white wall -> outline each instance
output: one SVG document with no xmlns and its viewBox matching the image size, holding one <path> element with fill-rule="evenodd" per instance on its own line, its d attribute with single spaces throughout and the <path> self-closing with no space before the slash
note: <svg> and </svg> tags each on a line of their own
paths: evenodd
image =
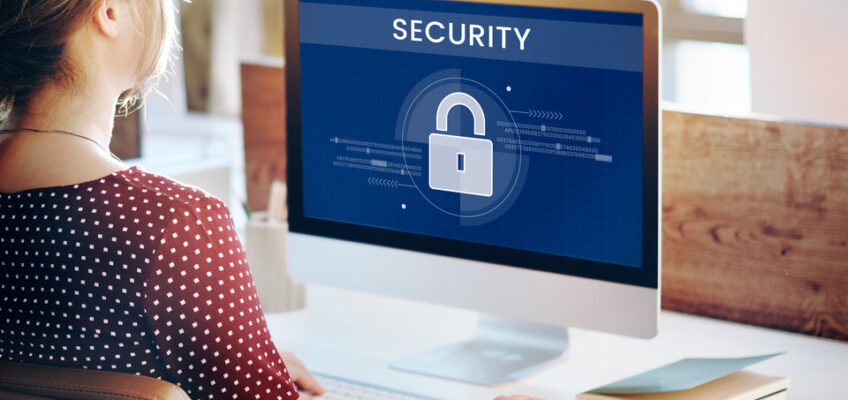
<svg viewBox="0 0 848 400">
<path fill-rule="evenodd" d="M 212 32 L 211 73 L 209 111 L 216 114 L 233 115 L 239 115 L 241 110 L 240 59 L 262 55 L 264 46 L 263 29 L 262 4 L 260 0 L 201 0 L 205 1 L 214 1 Z"/>
<path fill-rule="evenodd" d="M 848 0 L 749 0 L 749 11 L 745 27 L 745 41 L 749 48 L 751 60 L 752 110 L 793 120 L 807 121 L 848 126 Z"/>
</svg>

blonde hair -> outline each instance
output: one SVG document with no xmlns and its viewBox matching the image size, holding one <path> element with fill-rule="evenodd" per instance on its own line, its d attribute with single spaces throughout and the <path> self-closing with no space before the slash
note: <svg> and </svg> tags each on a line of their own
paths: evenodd
<svg viewBox="0 0 848 400">
<path fill-rule="evenodd" d="M 136 73 L 139 78 L 138 86 L 123 96 L 119 101 L 121 111 L 125 113 L 131 112 L 134 105 L 150 91 L 158 80 L 166 76 L 170 71 L 174 60 L 173 55 L 173 49 L 178 46 L 178 41 L 175 16 L 176 12 L 173 0 L 124 0 L 133 2 L 133 9 L 136 15 L 136 20 L 141 22 L 147 29 L 141 31 L 142 35 L 148 38 L 144 43 L 141 60 Z M 140 7 L 139 3 L 148 3 L 149 7 Z"/>
<path fill-rule="evenodd" d="M 0 126 L 2 126 L 12 113 L 26 108 L 34 95 L 50 83 L 72 83 L 76 74 L 64 51 L 70 38 L 97 9 L 106 0 L 13 0 L 3 2 L 0 12 Z M 137 25 L 142 28 L 140 32 L 147 39 L 144 44 L 141 60 L 136 71 L 139 79 L 137 87 L 121 96 L 119 103 L 123 112 L 130 112 L 133 105 L 148 92 L 152 81 L 165 75 L 173 61 L 172 51 L 177 41 L 174 0 L 120 0 L 127 2 L 135 13 Z"/>
</svg>

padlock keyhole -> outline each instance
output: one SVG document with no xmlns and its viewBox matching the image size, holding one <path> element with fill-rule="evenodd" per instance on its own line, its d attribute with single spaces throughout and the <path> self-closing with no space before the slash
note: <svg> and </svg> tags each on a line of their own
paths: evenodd
<svg viewBox="0 0 848 400">
<path fill-rule="evenodd" d="M 465 154 L 463 153 L 457 153 L 457 171 L 460 172 L 465 172 Z"/>
</svg>

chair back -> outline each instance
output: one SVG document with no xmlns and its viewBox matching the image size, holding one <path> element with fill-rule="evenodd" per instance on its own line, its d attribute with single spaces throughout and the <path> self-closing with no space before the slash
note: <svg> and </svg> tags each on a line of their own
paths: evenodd
<svg viewBox="0 0 848 400">
<path fill-rule="evenodd" d="M 6 361 L 0 361 L 0 400 L 174 400 L 191 400 L 181 388 L 167 381 L 143 376 L 121 373 L 93 370 L 64 368 Z"/>
</svg>

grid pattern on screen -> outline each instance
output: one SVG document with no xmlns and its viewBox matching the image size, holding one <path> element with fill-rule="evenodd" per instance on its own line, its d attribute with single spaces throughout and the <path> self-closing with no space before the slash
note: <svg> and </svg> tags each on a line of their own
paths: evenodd
<svg viewBox="0 0 848 400">
<path fill-rule="evenodd" d="M 331 167 L 332 158 L 340 153 L 340 147 L 330 139 L 351 132 L 349 120 L 367 125 L 374 136 L 360 138 L 387 143 L 394 142 L 396 121 L 400 102 L 397 96 L 377 96 L 373 94 L 405 92 L 406 88 L 397 86 L 411 76 L 425 76 L 444 66 L 444 56 L 423 57 L 419 54 L 308 44 L 302 44 L 302 83 L 304 191 L 304 213 L 310 217 L 553 254 L 604 261 L 641 259 L 641 169 L 632 169 L 616 173 L 600 173 L 606 182 L 599 188 L 597 179 L 585 178 L 598 173 L 596 161 L 571 162 L 569 171 L 563 171 L 560 164 L 544 155 L 531 155 L 531 174 L 545 173 L 552 184 L 534 187 L 541 195 L 525 198 L 510 210 L 509 222 L 497 221 L 477 228 L 461 227 L 457 218 L 438 214 L 412 187 L 384 188 L 369 186 L 366 179 L 380 174 L 361 170 L 352 180 L 338 167 Z M 628 127 L 641 126 L 641 109 L 624 100 L 633 97 L 641 99 L 641 87 L 616 79 L 606 79 L 601 86 L 556 105 L 562 109 L 584 109 L 583 117 L 615 122 L 590 132 L 604 139 L 603 150 L 622 162 L 641 164 L 641 147 L 634 148 L 634 143 L 641 143 L 641 132 L 630 132 L 630 141 L 622 132 Z M 550 82 L 537 82 L 517 87 L 509 94 L 518 98 L 532 98 L 534 91 L 571 90 Z M 504 62 L 491 62 L 487 64 L 488 75 L 510 76 L 512 68 Z M 521 67 L 529 76 L 549 74 L 551 66 L 524 63 Z M 597 72 L 592 69 L 569 69 L 573 79 L 587 79 Z M 617 195 L 636 191 L 638 204 L 624 204 L 635 200 Z M 564 208 L 577 211 L 553 216 L 550 211 Z M 591 211 L 602 218 L 586 218 L 579 210 Z M 583 98 L 599 103 L 592 107 L 577 103 Z M 368 63 L 354 63 L 363 53 L 368 53 Z M 406 184 L 410 183 L 408 176 L 388 176 Z M 357 83 L 334 87 L 326 82 L 353 82 Z M 622 247 L 621 243 L 634 241 L 635 236 L 639 245 Z M 592 199 L 591 205 L 575 199 L 575 191 L 581 199 Z M 351 15 L 350 26 L 356 26 L 357 15 Z M 639 261 L 621 264 L 639 266 Z M 396 68 L 399 63 L 408 67 L 402 70 Z M 332 57 L 318 56 L 331 51 Z M 319 62 L 322 68 L 309 68 Z M 321 120 L 313 119 L 323 113 Z M 454 228 L 446 232 L 446 225 Z"/>
</svg>

